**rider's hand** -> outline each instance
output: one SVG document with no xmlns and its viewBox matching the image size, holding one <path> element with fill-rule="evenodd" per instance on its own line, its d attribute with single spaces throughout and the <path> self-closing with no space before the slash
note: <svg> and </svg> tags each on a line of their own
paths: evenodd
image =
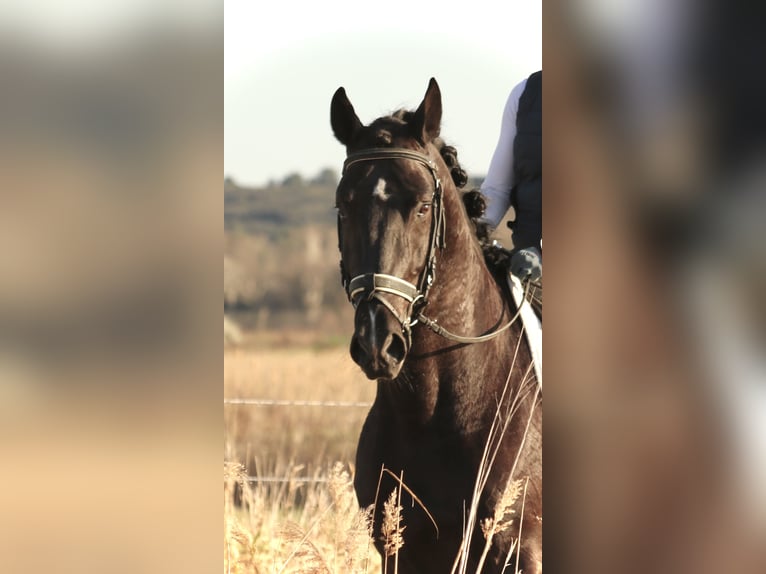
<svg viewBox="0 0 766 574">
<path fill-rule="evenodd" d="M 510 271 L 521 280 L 527 279 L 533 281 L 539 281 L 542 277 L 542 263 L 540 250 L 534 247 L 530 247 L 517 251 L 512 255 L 510 263 Z"/>
</svg>

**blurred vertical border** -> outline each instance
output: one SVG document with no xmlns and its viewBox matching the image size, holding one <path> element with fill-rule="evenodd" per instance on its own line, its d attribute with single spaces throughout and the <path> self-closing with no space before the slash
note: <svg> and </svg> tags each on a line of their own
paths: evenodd
<svg viewBox="0 0 766 574">
<path fill-rule="evenodd" d="M 545 464 L 546 562 L 549 572 L 766 572 L 762 542 L 766 537 L 766 298 L 766 210 L 766 129 L 764 101 L 762 9 L 744 2 L 594 2 L 546 2 L 544 9 L 544 156 L 546 177 L 544 207 L 547 288 Z"/>
<path fill-rule="evenodd" d="M 211 572 L 220 568 L 220 516 L 221 342 L 211 327 L 220 323 L 222 224 L 221 177 L 223 169 L 223 2 L 55 2 L 35 0 L 3 6 L 0 30 L 0 442 L 0 569 L 4 572 Z"/>
</svg>

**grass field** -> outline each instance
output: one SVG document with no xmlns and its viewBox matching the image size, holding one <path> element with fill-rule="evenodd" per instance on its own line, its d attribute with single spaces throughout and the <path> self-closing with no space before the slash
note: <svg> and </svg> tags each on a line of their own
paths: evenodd
<svg viewBox="0 0 766 574">
<path fill-rule="evenodd" d="M 381 559 L 372 543 L 370 524 L 372 508 L 359 509 L 352 485 L 356 444 L 368 407 L 273 405 L 267 406 L 224 404 L 224 572 L 242 574 L 364 574 L 380 572 Z M 375 398 L 375 383 L 368 380 L 350 358 L 346 346 L 332 345 L 325 333 L 278 333 L 246 338 L 242 346 L 224 352 L 224 399 L 369 403 Z M 484 557 L 494 534 L 510 527 L 514 519 L 512 507 L 522 491 L 522 480 L 509 481 L 493 517 L 481 520 L 486 542 Z M 406 544 L 406 524 L 401 525 L 396 489 L 387 501 L 378 501 L 384 508 L 383 542 L 396 570 L 398 548 Z M 468 574 L 464 567 L 456 572 Z"/>
<path fill-rule="evenodd" d="M 368 514 L 358 509 L 351 481 L 356 442 L 368 409 L 364 407 L 230 405 L 224 405 L 224 572 L 255 574 L 298 572 L 358 573 L 379 571 L 380 558 L 371 543 L 368 531 Z M 351 360 L 345 347 L 330 347 L 308 335 L 262 336 L 247 349 L 227 350 L 224 355 L 224 397 L 327 402 L 371 402 L 375 392 L 375 384 L 365 378 Z M 248 477 L 277 479 L 281 482 L 251 482 Z"/>
<path fill-rule="evenodd" d="M 243 464 L 251 475 L 284 470 L 286 464 L 305 466 L 307 471 L 317 470 L 338 461 L 349 462 L 353 459 L 357 439 L 368 408 L 364 407 L 230 405 L 224 405 L 226 459 Z M 224 354 L 224 397 L 292 401 L 347 402 L 370 403 L 375 396 L 375 384 L 365 378 L 343 347 L 325 349 L 285 348 L 229 351 Z"/>
</svg>

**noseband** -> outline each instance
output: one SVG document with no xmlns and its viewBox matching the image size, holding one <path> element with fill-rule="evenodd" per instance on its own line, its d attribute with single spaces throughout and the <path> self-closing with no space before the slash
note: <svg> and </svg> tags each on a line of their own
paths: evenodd
<svg viewBox="0 0 766 574">
<path fill-rule="evenodd" d="M 407 347 L 409 350 L 412 336 L 411 329 L 417 322 L 420 311 L 428 302 L 428 293 L 435 279 L 436 251 L 445 247 L 445 216 L 443 206 L 442 187 L 435 162 L 424 154 L 404 148 L 373 148 L 359 152 L 350 154 L 344 162 L 343 171 L 344 176 L 350 165 L 362 162 L 384 160 L 407 159 L 419 162 L 427 167 L 433 178 L 434 190 L 431 200 L 432 216 L 426 260 L 418 279 L 417 285 L 395 276 L 381 273 L 368 273 L 349 278 L 341 261 L 341 273 L 343 285 L 350 301 L 356 308 L 362 300 L 370 301 L 375 299 L 387 308 L 401 324 Z M 400 316 L 390 302 L 386 300 L 385 295 L 399 296 L 408 302 L 407 317 Z M 340 243 L 342 243 L 339 221 L 338 230 Z"/>
</svg>

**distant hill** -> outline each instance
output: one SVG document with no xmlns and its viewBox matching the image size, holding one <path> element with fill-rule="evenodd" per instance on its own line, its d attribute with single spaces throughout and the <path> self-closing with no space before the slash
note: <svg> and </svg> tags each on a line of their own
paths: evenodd
<svg viewBox="0 0 766 574">
<path fill-rule="evenodd" d="M 338 173 L 329 168 L 322 171 L 314 178 L 306 179 L 297 174 L 291 174 L 279 183 L 273 182 L 263 188 L 239 186 L 231 177 L 224 180 L 224 224 L 226 232 L 236 232 L 251 235 L 265 235 L 275 240 L 291 230 L 309 225 L 334 227 L 336 219 L 334 207 L 335 192 L 339 179 Z M 467 188 L 478 187 L 483 178 L 470 178 Z"/>
<path fill-rule="evenodd" d="M 335 226 L 334 196 L 338 181 L 337 173 L 329 169 L 321 172 L 317 177 L 306 180 L 298 174 L 292 174 L 279 183 L 272 183 L 265 187 L 241 187 L 229 178 L 224 181 L 224 227 L 226 232 L 237 232 L 253 235 L 266 235 L 273 239 L 292 229 L 309 225 L 328 226 Z"/>
</svg>

